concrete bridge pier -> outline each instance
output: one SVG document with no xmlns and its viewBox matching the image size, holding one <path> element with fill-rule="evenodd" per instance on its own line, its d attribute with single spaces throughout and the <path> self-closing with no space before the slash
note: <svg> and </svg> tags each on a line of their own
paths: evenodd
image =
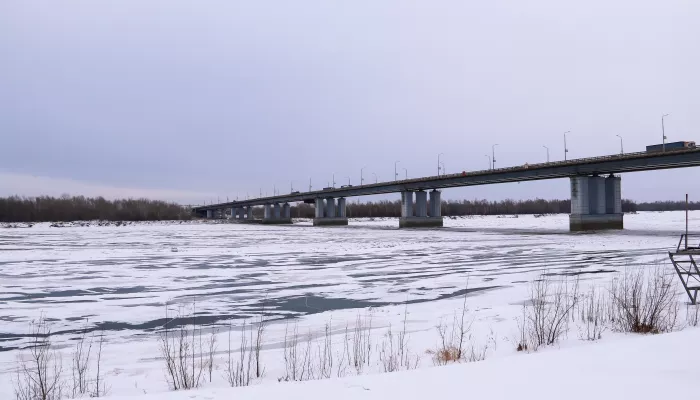
<svg viewBox="0 0 700 400">
<path fill-rule="evenodd" d="M 246 208 L 245 206 L 246 214 L 246 218 L 248 221 L 252 221 L 254 220 L 253 211 L 253 207 L 251 206 L 247 206 Z"/>
<path fill-rule="evenodd" d="M 430 213 L 428 209 L 427 192 L 420 190 L 416 192 L 415 206 L 413 203 L 413 192 L 409 191 L 401 192 L 401 216 L 399 220 L 399 228 L 416 228 L 439 227 L 443 227 L 443 220 L 440 211 L 440 192 L 435 190 L 430 193 Z"/>
<path fill-rule="evenodd" d="M 212 219 L 213 217 L 213 210 L 208 210 L 210 209 L 206 210 L 206 218 L 208 219 Z"/>
<path fill-rule="evenodd" d="M 282 211 L 282 207 L 279 202 L 272 204 L 266 204 L 264 210 L 264 216 L 261 222 L 264 224 L 291 224 L 292 222 L 291 218 L 287 218 L 283 217 Z"/>
<path fill-rule="evenodd" d="M 606 178 L 598 176 L 580 176 L 570 178 L 571 188 L 571 200 L 570 231 L 581 231 L 615 229 L 623 229 L 623 218 L 621 198 L 621 177 L 611 175 Z"/>
<path fill-rule="evenodd" d="M 336 206 L 336 199 L 332 197 L 325 198 L 327 199 L 317 198 L 315 201 L 315 217 L 313 221 L 313 226 L 341 226 L 348 225 L 348 220 L 346 214 L 346 198 L 339 198 Z"/>
<path fill-rule="evenodd" d="M 431 217 L 438 217 L 442 219 L 441 212 L 441 192 L 437 190 L 430 191 L 429 215 Z"/>
<path fill-rule="evenodd" d="M 291 206 L 288 204 L 290 203 L 285 203 L 282 207 L 282 218 L 291 220 Z"/>
</svg>

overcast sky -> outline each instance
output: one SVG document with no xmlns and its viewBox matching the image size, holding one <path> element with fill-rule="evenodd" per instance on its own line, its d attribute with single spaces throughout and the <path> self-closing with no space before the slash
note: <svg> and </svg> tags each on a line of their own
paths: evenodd
<svg viewBox="0 0 700 400">
<path fill-rule="evenodd" d="M 529 0 L 470 0 L 234 1 L 117 0 L 55 1 L 8 0 L 0 2 L 0 195 L 77 194 L 114 196 L 144 196 L 194 203 L 274 190 L 308 189 L 310 177 L 315 190 L 327 185 L 335 172 L 336 182 L 358 184 L 362 166 L 367 180 L 391 180 L 397 159 L 401 176 L 436 175 L 439 152 L 448 172 L 487 168 L 491 145 L 496 143 L 497 167 L 545 161 L 547 145 L 552 159 L 563 159 L 563 132 L 567 131 L 571 158 L 617 153 L 622 135 L 625 151 L 639 151 L 661 141 L 661 115 L 665 112 L 668 140 L 700 140 L 700 4 L 697 0 Z M 624 174 L 622 196 L 638 200 L 681 199 L 687 191 L 699 201 L 698 168 L 671 171 Z M 569 198 L 568 180 L 445 190 L 444 198 Z"/>
</svg>

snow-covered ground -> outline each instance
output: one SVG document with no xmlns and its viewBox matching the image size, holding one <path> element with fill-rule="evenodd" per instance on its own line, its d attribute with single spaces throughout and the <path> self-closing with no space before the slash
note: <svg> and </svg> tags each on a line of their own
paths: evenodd
<svg viewBox="0 0 700 400">
<path fill-rule="evenodd" d="M 174 393 L 146 395 L 134 397 L 114 397 L 109 400 L 225 400 L 229 399 L 346 400 L 424 399 L 462 397 L 485 399 L 519 399 L 556 400 L 625 399 L 646 400 L 686 398 L 697 390 L 697 371 L 690 361 L 700 356 L 698 346 L 687 345 L 700 339 L 700 329 L 694 328 L 686 331 L 654 336 L 634 337 L 594 344 L 586 344 L 573 348 L 443 367 L 322 381 L 275 384 L 232 389 L 204 389 Z"/>
<path fill-rule="evenodd" d="M 449 324 L 462 305 L 464 289 L 468 287 L 468 317 L 474 320 L 468 344 L 486 355 L 486 362 L 446 369 L 444 379 L 463 372 L 480 376 L 478 364 L 493 369 L 503 368 L 517 354 L 516 367 L 527 359 L 556 361 L 565 356 L 550 354 L 525 356 L 516 353 L 517 324 L 532 281 L 546 272 L 556 279 L 579 277 L 582 289 L 592 285 L 605 285 L 623 269 L 660 265 L 672 273 L 666 252 L 675 247 L 685 225 L 683 212 L 626 214 L 624 232 L 568 233 L 568 215 L 503 217 L 446 218 L 444 229 L 398 230 L 397 219 L 351 220 L 349 227 L 315 228 L 303 220 L 291 227 L 212 223 L 157 223 L 128 225 L 52 227 L 48 224 L 37 224 L 29 228 L 0 228 L 0 399 L 12 398 L 11 374 L 17 367 L 18 348 L 27 344 L 30 322 L 43 315 L 51 322 L 52 342 L 68 362 L 77 332 L 84 327 L 104 331 L 107 339 L 102 366 L 112 395 L 138 395 L 168 391 L 157 334 L 165 319 L 166 304 L 170 304 L 170 318 L 178 305 L 190 312 L 194 298 L 197 318 L 205 327 L 205 338 L 211 331 L 218 332 L 214 371 L 201 396 L 228 385 L 223 377 L 229 328 L 236 332 L 245 320 L 255 319 L 264 308 L 268 323 L 261 356 L 266 376 L 253 382 L 255 386 L 272 385 L 270 389 L 256 387 L 240 393 L 273 395 L 279 379 L 285 375 L 284 354 L 285 331 L 296 330 L 304 344 L 310 334 L 319 343 L 328 325 L 337 368 L 347 329 L 352 331 L 359 318 L 370 330 L 374 358 L 362 374 L 380 373 L 383 368 L 378 353 L 390 326 L 395 335 L 401 329 L 405 318 L 411 356 L 419 359 L 419 369 L 433 367 L 431 351 L 438 345 L 437 324 Z M 320 390 L 376 384 L 380 394 L 386 378 L 388 387 L 399 378 L 360 377 L 353 380 L 314 384 Z M 584 345 L 574 324 L 558 347 L 574 348 Z M 425 374 L 423 379 L 433 383 L 442 372 L 432 369 L 401 374 Z M 604 332 L 603 342 L 628 341 L 624 334 Z M 509 384 L 522 381 L 515 369 L 501 378 Z M 691 212 L 691 227 L 700 227 L 700 212 Z M 609 344 L 584 344 L 594 352 Z M 301 397 L 299 385 L 292 384 L 293 393 Z M 678 292 L 678 302 L 685 302 L 684 293 Z M 495 381 L 492 390 L 505 390 Z M 353 391 L 348 389 L 339 395 L 349 397 Z M 485 391 L 488 381 L 477 383 Z"/>
</svg>

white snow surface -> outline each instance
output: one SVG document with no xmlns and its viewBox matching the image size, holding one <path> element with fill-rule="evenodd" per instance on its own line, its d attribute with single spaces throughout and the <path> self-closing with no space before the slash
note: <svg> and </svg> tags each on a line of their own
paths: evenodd
<svg viewBox="0 0 700 400">
<path fill-rule="evenodd" d="M 601 342 L 582 342 L 575 324 L 560 345 L 529 356 L 515 352 L 517 324 L 532 281 L 545 272 L 559 279 L 579 277 L 582 291 L 593 285 L 604 286 L 624 269 L 660 266 L 672 274 L 667 252 L 675 247 L 685 226 L 683 212 L 626 214 L 624 232 L 568 233 L 568 215 L 500 217 L 445 218 L 445 229 L 399 230 L 397 219 L 351 219 L 349 227 L 316 228 L 303 219 L 293 226 L 270 226 L 204 222 L 182 223 L 172 222 L 101 226 L 95 222 L 53 227 L 47 223 L 0 229 L 0 400 L 13 398 L 12 378 L 32 321 L 43 315 L 51 322 L 53 346 L 63 354 L 66 370 L 75 337 L 81 328 L 103 329 L 107 338 L 102 367 L 112 396 L 155 395 L 147 398 L 218 399 L 218 395 L 234 397 L 223 377 L 227 329 L 239 330 L 243 321 L 254 319 L 264 305 L 268 324 L 262 355 L 266 377 L 254 381 L 253 387 L 235 390 L 235 395 L 245 398 L 301 397 L 400 396 L 415 398 L 459 391 L 495 398 L 537 389 L 537 382 L 547 380 L 547 393 L 577 398 L 587 393 L 602 398 L 636 398 L 632 379 L 649 382 L 655 375 L 667 395 L 689 383 L 676 384 L 676 375 L 683 376 L 691 345 L 680 355 L 675 343 L 698 338 L 695 330 L 644 339 L 606 331 Z M 342 348 L 346 327 L 352 330 L 358 315 L 372 319 L 371 336 L 376 347 L 391 326 L 395 334 L 405 319 L 412 355 L 420 358 L 419 370 L 382 375 L 378 359 L 357 377 L 310 383 L 277 383 L 284 374 L 283 349 L 285 330 L 297 323 L 302 343 L 309 334 L 317 339 L 329 325 L 335 350 Z M 190 308 L 195 297 L 197 314 L 209 331 L 216 330 L 219 345 L 213 379 L 197 391 L 169 394 L 158 343 L 158 330 L 163 324 L 166 306 Z M 470 344 L 485 351 L 486 361 L 436 369 L 426 351 L 437 348 L 436 324 L 451 320 L 462 305 L 462 293 L 468 285 L 467 306 L 472 323 Z M 691 212 L 690 228 L 699 227 L 700 212 Z M 664 359 L 663 351 L 673 351 L 676 360 Z M 678 300 L 684 309 L 685 293 L 678 289 Z M 654 394 L 656 389 L 646 384 L 643 395 Z M 629 356 L 631 361 L 625 371 L 622 358 Z M 600 386 L 588 384 L 589 377 Z"/>
<path fill-rule="evenodd" d="M 440 399 L 458 397 L 485 399 L 587 400 L 594 399 L 622 399 L 649 400 L 686 398 L 697 390 L 697 372 L 690 361 L 700 356 L 700 348 L 688 344 L 700 340 L 700 329 L 690 329 L 686 331 L 648 337 L 629 337 L 604 343 L 593 343 L 572 348 L 533 354 L 525 354 L 473 363 L 321 381 L 283 383 L 231 389 L 206 389 L 130 397 L 112 397 L 108 400 L 217 400 L 238 399 L 335 400 Z"/>
</svg>

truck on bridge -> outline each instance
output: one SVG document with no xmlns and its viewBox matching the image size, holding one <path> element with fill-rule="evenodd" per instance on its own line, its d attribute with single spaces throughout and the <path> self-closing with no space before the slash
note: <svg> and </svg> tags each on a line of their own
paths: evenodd
<svg viewBox="0 0 700 400">
<path fill-rule="evenodd" d="M 681 141 L 677 142 L 673 142 L 662 144 L 650 145 L 646 147 L 646 153 L 653 153 L 665 151 L 673 151 L 687 149 L 692 149 L 696 148 L 696 143 L 693 141 Z"/>
</svg>

